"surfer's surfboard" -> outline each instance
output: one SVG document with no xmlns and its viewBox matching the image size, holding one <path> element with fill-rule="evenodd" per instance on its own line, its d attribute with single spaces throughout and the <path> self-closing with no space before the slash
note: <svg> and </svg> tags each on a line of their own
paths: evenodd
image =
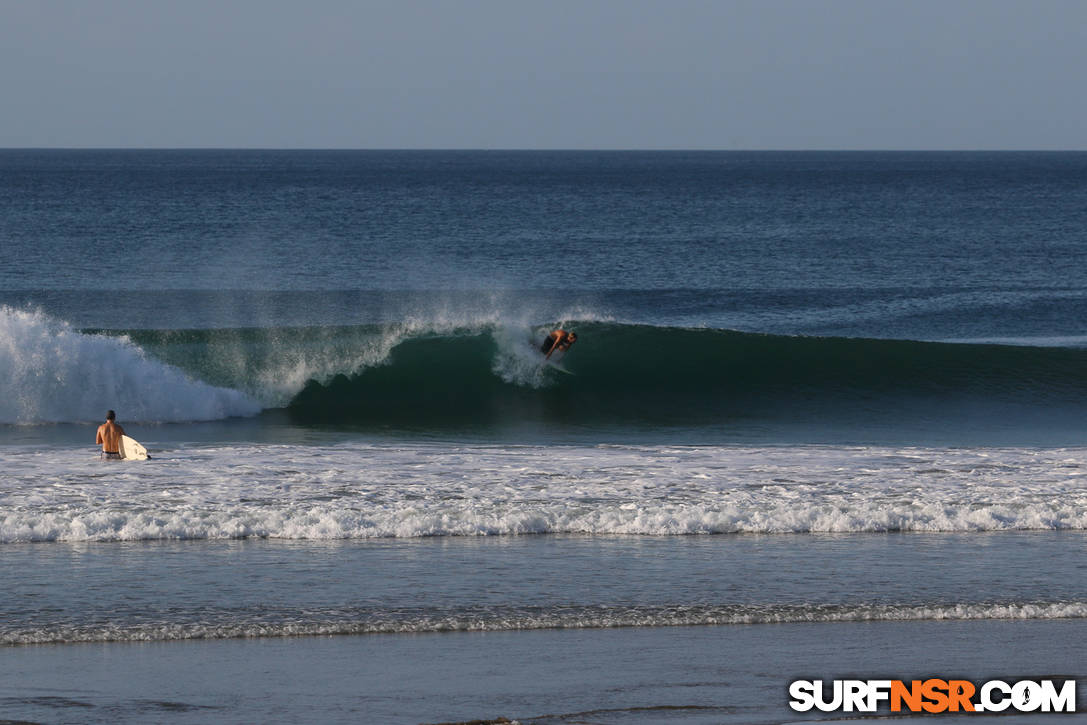
<svg viewBox="0 0 1087 725">
<path fill-rule="evenodd" d="M 124 434 L 120 441 L 119 451 L 123 460 L 147 460 L 149 457 L 146 449 L 140 443 Z"/>
<path fill-rule="evenodd" d="M 533 350 L 539 353 L 544 365 L 558 371 L 568 375 L 576 375 L 575 373 L 561 366 L 561 359 L 565 356 L 565 352 L 561 351 L 556 351 L 551 358 L 547 358 L 540 352 L 540 348 L 543 344 L 541 340 L 541 343 L 537 344 L 533 342 L 528 343 Z"/>
<path fill-rule="evenodd" d="M 559 361 L 545 360 L 544 364 L 550 368 L 568 375 L 576 375 L 575 373 L 563 367 L 559 364 Z"/>
</svg>

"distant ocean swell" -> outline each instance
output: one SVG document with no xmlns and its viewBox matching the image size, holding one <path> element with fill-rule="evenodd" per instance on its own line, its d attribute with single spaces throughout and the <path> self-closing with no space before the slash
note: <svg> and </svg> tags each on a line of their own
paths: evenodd
<svg viewBox="0 0 1087 725">
<path fill-rule="evenodd" d="M 753 418 L 785 418 L 797 414 L 856 417 L 877 409 L 936 414 L 977 404 L 1080 413 L 1087 407 L 1087 349 L 790 336 L 589 321 L 567 323 L 581 338 L 562 365 L 571 375 L 544 365 L 535 346 L 549 326 L 490 319 L 467 325 L 420 321 L 391 325 L 193 330 L 80 331 L 38 312 L 0 308 L 0 367 L 12 373 L 0 384 L 0 423 L 80 422 L 99 419 L 105 407 L 123 410 L 125 420 L 156 421 L 206 420 L 253 415 L 264 409 L 286 408 L 297 422 L 406 423 L 519 420 L 591 422 L 638 421 L 653 424 L 714 422 Z"/>
<path fill-rule="evenodd" d="M 157 622 L 154 612 L 142 612 L 139 623 L 125 623 L 122 617 L 100 623 L 69 624 L 63 623 L 0 628 L 0 645 L 119 641 L 153 641 L 271 637 L 514 630 L 733 625 L 824 622 L 905 621 L 1036 620 L 1087 617 L 1087 601 L 1046 602 L 1042 601 L 968 604 L 934 604 L 806 605 L 764 604 L 621 606 L 596 605 L 475 607 L 447 610 L 390 608 L 311 608 L 299 611 L 264 608 L 254 611 L 241 609 L 218 611 L 205 609 L 198 613 L 172 612 L 169 619 Z"/>
</svg>

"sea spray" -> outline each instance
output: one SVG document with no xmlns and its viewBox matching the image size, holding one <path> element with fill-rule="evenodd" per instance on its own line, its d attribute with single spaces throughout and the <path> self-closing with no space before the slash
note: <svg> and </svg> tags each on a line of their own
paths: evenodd
<svg viewBox="0 0 1087 725">
<path fill-rule="evenodd" d="M 83 333 L 38 311 L 0 307 L 0 392 L 0 423 L 13 424 L 90 421 L 102 418 L 107 409 L 116 409 L 124 420 L 151 421 L 196 421 L 257 414 L 260 405 L 241 392 L 213 386 L 194 379 L 178 368 L 150 358 L 128 338 Z"/>
</svg>

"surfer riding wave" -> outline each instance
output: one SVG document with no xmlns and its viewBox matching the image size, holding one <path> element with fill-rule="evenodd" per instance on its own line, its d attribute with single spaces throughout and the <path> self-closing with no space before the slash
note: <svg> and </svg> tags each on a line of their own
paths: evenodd
<svg viewBox="0 0 1087 725">
<path fill-rule="evenodd" d="M 550 359 L 551 355 L 557 350 L 565 353 L 577 340 L 577 334 L 560 329 L 556 329 L 550 333 L 541 346 L 541 352 L 545 354 L 545 359 Z"/>
</svg>

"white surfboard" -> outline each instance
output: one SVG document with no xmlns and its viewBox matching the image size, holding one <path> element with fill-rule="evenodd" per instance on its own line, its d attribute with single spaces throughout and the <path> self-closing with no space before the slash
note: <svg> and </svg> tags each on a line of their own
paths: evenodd
<svg viewBox="0 0 1087 725">
<path fill-rule="evenodd" d="M 544 364 L 550 368 L 568 375 L 577 375 L 574 372 L 567 369 L 560 364 L 561 360 L 561 357 L 560 360 L 545 359 Z"/>
<path fill-rule="evenodd" d="M 140 443 L 124 434 L 120 441 L 119 451 L 123 460 L 147 460 L 149 457 L 146 449 Z"/>
</svg>

